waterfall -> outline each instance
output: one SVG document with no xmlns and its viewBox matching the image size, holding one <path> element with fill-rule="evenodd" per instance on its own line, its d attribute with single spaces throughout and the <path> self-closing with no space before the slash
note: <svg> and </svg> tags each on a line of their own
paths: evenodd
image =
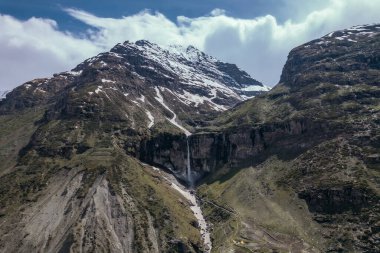
<svg viewBox="0 0 380 253">
<path fill-rule="evenodd" d="M 189 137 L 186 138 L 187 146 L 187 179 L 190 187 L 193 187 L 193 181 L 191 173 L 191 167 L 190 152 Z"/>
</svg>

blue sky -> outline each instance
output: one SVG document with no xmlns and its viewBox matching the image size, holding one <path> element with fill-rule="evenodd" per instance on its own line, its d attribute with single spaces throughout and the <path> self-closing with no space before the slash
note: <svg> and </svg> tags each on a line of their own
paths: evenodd
<svg viewBox="0 0 380 253">
<path fill-rule="evenodd" d="M 197 17 L 206 15 L 216 8 L 227 10 L 228 15 L 233 17 L 246 18 L 252 18 L 269 14 L 277 17 L 280 21 L 292 16 L 296 15 L 296 10 L 288 8 L 286 1 L 282 0 L 195 0 L 191 1 L 185 0 L 105 0 L 101 1 L 79 0 L 32 0 L 20 0 L 14 1 L 4 0 L 0 0 L 0 9 L 2 14 L 9 14 L 20 19 L 27 19 L 34 16 L 38 17 L 55 19 L 60 25 L 62 29 L 76 30 L 78 25 L 83 28 L 82 24 L 61 11 L 65 8 L 75 8 L 85 10 L 96 15 L 110 17 L 118 17 L 131 15 L 146 9 L 160 12 L 170 19 L 175 21 L 177 16 L 184 15 L 188 17 Z M 314 0 L 314 2 L 318 2 L 322 5 L 327 1 Z M 298 0 L 293 0 L 293 2 L 301 2 Z"/>
<path fill-rule="evenodd" d="M 147 39 L 159 44 L 179 44 L 185 46 L 191 44 L 224 61 L 235 63 L 257 79 L 270 86 L 274 85 L 278 82 L 282 67 L 290 50 L 294 47 L 332 31 L 360 24 L 380 22 L 378 12 L 380 8 L 380 0 L 195 0 L 191 1 L 177 0 L 110 0 L 106 1 L 84 0 L 19 0 L 15 1 L 0 0 L 0 65 L 9 67 L 0 69 L 0 90 L 10 89 L 33 78 L 50 76 L 54 73 L 71 69 L 85 59 L 109 49 L 117 43 L 129 40 Z"/>
<path fill-rule="evenodd" d="M 57 21 L 60 30 L 78 33 L 85 31 L 89 26 L 72 17 L 62 10 L 66 8 L 71 8 L 84 10 L 98 16 L 118 18 L 135 14 L 144 10 L 156 11 L 162 13 L 169 19 L 175 22 L 177 17 L 182 15 L 192 18 L 208 15 L 213 9 L 221 9 L 226 10 L 226 14 L 232 17 L 249 19 L 270 14 L 276 17 L 280 23 L 291 17 L 296 18 L 300 16 L 300 12 L 295 8 L 289 8 L 289 1 L 283 0 L 196 0 L 189 1 L 187 0 L 104 0 L 100 1 L 82 0 L 20 0 L 14 1 L 4 0 L 0 0 L 0 13 L 4 14 L 8 14 L 21 20 L 26 20 L 32 17 L 47 18 Z M 318 4 L 319 6 L 323 6 L 327 2 L 322 0 L 314 0 L 312 5 L 303 3 L 303 13 L 306 13 Z M 305 0 L 292 0 L 293 6 Z"/>
</svg>

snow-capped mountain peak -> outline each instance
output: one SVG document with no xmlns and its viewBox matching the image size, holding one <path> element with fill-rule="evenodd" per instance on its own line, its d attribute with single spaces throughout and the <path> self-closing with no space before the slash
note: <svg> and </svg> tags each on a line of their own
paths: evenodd
<svg viewBox="0 0 380 253">
<path fill-rule="evenodd" d="M 312 41 L 304 45 L 306 47 L 315 46 L 320 47 L 324 47 L 329 46 L 332 44 L 340 43 L 344 43 L 348 45 L 355 43 L 359 40 L 364 37 L 368 37 L 370 38 L 374 36 L 379 33 L 380 29 L 380 24 L 369 24 L 367 25 L 362 25 L 354 26 L 350 28 L 342 30 L 332 32 L 318 39 Z"/>
<path fill-rule="evenodd" d="M 234 97 L 238 100 L 243 100 L 270 89 L 249 76 L 246 72 L 239 69 L 236 65 L 222 62 L 213 57 L 206 54 L 192 46 L 185 47 L 176 45 L 162 47 L 148 41 L 141 40 L 134 43 L 128 42 L 115 46 L 111 51 L 129 59 L 131 55 L 141 55 L 146 58 L 141 67 L 153 70 L 157 73 L 161 72 L 168 77 L 173 77 L 184 86 L 192 87 L 201 87 L 209 90 L 214 88 L 225 95 Z M 256 90 L 251 86 L 256 86 Z M 252 89 L 244 89 L 250 87 Z"/>
<path fill-rule="evenodd" d="M 129 121 L 133 129 L 143 125 L 150 128 L 161 122 L 167 122 L 181 130 L 180 126 L 185 124 L 195 126 L 202 124 L 199 119 L 219 111 L 227 110 L 243 100 L 261 93 L 269 89 L 233 64 L 226 63 L 206 54 L 192 46 L 185 47 L 173 45 L 163 47 L 145 40 L 134 42 L 119 43 L 109 51 L 88 59 L 70 71 L 60 73 L 49 79 L 38 79 L 28 82 L 16 89 L 12 96 L 17 100 L 17 104 L 10 103 L 8 108 L 29 106 L 48 100 L 52 101 L 54 96 L 59 96 L 61 91 L 66 91 L 61 95 L 68 97 L 60 99 L 65 101 L 65 107 L 62 111 L 68 113 L 75 113 L 93 118 L 95 111 L 103 116 L 109 113 L 111 117 Z M 93 109 L 104 103 L 108 103 L 111 110 L 107 112 L 99 112 Z M 16 99 L 17 95 L 24 99 Z M 33 96 L 23 96 L 29 93 Z"/>
</svg>

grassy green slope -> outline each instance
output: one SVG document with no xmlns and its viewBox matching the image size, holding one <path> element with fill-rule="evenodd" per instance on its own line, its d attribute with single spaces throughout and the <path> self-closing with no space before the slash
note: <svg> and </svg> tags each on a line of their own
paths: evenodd
<svg viewBox="0 0 380 253">
<path fill-rule="evenodd" d="M 12 170 L 12 168 L 16 165 L 19 151 L 27 145 L 32 135 L 37 128 L 37 124 L 34 123 L 41 119 L 44 112 L 44 108 L 33 108 L 20 111 L 15 114 L 7 115 L 0 115 L 0 162 L 0 176 L 3 175 Z"/>
<path fill-rule="evenodd" d="M 214 252 L 225 252 L 233 249 L 237 252 L 303 252 L 325 252 L 329 249 L 340 249 L 344 252 L 361 251 L 375 247 L 376 243 L 363 236 L 371 236 L 376 234 L 380 194 L 380 173 L 378 165 L 366 163 L 363 159 L 364 150 L 343 137 L 324 142 L 292 160 L 281 160 L 274 156 L 268 159 L 263 163 L 254 167 L 231 171 L 227 165 L 224 170 L 226 174 L 217 176 L 201 186 L 198 193 L 204 198 L 203 205 L 206 211 L 206 216 L 213 225 Z M 328 209 L 316 211 L 309 207 L 306 201 L 301 197 L 303 193 L 312 192 L 317 189 L 321 191 L 317 194 L 322 194 L 327 188 L 332 195 L 334 191 L 341 192 L 333 197 L 320 196 L 321 202 L 316 206 L 322 208 L 342 209 L 336 212 Z M 356 204 L 352 195 L 349 199 L 341 199 L 343 194 L 341 189 L 355 189 L 363 194 Z M 368 244 L 359 249 L 361 239 Z M 334 200 L 338 203 L 336 207 Z"/>
<path fill-rule="evenodd" d="M 135 224 L 134 229 L 133 247 L 144 252 L 152 252 L 153 246 L 151 239 L 152 223 L 156 234 L 160 250 L 167 252 L 178 252 L 181 247 L 193 252 L 202 248 L 199 230 L 195 225 L 196 221 L 189 207 L 189 203 L 177 192 L 171 187 L 169 182 L 159 174 L 148 166 L 143 165 L 137 160 L 127 155 L 122 146 L 119 146 L 115 136 L 103 130 L 108 127 L 100 122 L 73 120 L 53 120 L 39 126 L 38 131 L 33 123 L 41 117 L 42 111 L 32 113 L 25 112 L 17 117 L 4 116 L 0 118 L 6 127 L 2 127 L 1 152 L 11 160 L 1 159 L 8 162 L 1 164 L 1 170 L 9 172 L 0 177 L 0 233 L 4 236 L 0 243 L 0 248 L 10 242 L 8 236 L 14 236 L 15 230 L 19 236 L 23 236 L 24 230 L 21 220 L 27 219 L 27 215 L 36 204 L 41 205 L 40 201 L 50 194 L 52 182 L 63 182 L 69 178 L 55 178 L 67 171 L 79 171 L 83 176 L 80 187 L 75 194 L 76 198 L 83 199 L 91 197 L 92 191 L 99 177 L 105 178 L 109 183 L 110 191 L 124 199 L 125 209 L 130 211 Z M 27 146 L 22 157 L 18 159 L 18 150 L 10 157 L 9 142 L 16 142 L 18 149 Z M 74 238 L 70 239 L 73 249 L 80 244 L 80 235 L 74 234 Z M 76 227 L 81 226 L 79 220 L 72 220 Z M 34 131 L 32 142 L 27 145 Z M 73 210 L 77 202 L 73 200 Z M 75 227 L 68 227 L 69 231 Z M 50 219 L 47 213 L 46 219 Z M 26 245 L 26 240 L 22 239 Z"/>
</svg>

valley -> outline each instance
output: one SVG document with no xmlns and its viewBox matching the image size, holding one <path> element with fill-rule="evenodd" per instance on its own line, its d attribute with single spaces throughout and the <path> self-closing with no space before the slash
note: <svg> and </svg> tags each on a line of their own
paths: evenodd
<svg viewBox="0 0 380 253">
<path fill-rule="evenodd" d="M 298 252 L 380 252 L 380 25 L 372 24 L 334 32 L 295 48 L 290 52 L 279 83 L 271 89 L 256 80 L 235 65 L 217 60 L 194 47 L 160 46 L 145 40 L 118 44 L 109 51 L 88 59 L 70 71 L 55 74 L 52 78 L 35 79 L 16 88 L 0 101 L 0 252 Z"/>
</svg>

